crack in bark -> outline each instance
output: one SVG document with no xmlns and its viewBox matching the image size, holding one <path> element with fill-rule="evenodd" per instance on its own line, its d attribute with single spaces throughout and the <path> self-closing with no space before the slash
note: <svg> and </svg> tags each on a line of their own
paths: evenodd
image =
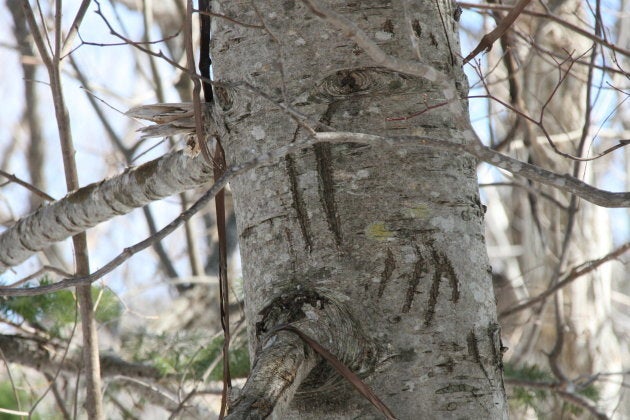
<svg viewBox="0 0 630 420">
<path fill-rule="evenodd" d="M 448 279 L 451 287 L 451 300 L 453 303 L 457 303 L 459 299 L 459 283 L 453 266 L 446 255 L 443 253 L 437 251 L 431 244 L 431 250 L 433 258 L 436 263 L 436 272 L 440 272 L 439 273 L 440 280 L 443 276 Z"/>
<path fill-rule="evenodd" d="M 288 252 L 291 259 L 290 265 L 291 275 L 291 282 L 297 282 L 297 259 L 290 229 L 285 227 L 285 234 L 288 246 Z"/>
<path fill-rule="evenodd" d="M 239 238 L 243 239 L 251 235 L 255 228 L 263 224 L 268 222 L 273 223 L 273 220 L 276 219 L 284 217 L 288 217 L 288 215 L 283 213 L 278 215 L 269 217 L 265 219 L 258 221 L 249 226 L 245 227 L 241 232 L 239 236 Z"/>
<path fill-rule="evenodd" d="M 457 303 L 459 299 L 459 283 L 453 267 L 448 258 L 444 253 L 437 251 L 432 243 L 429 246 L 431 250 L 432 258 L 435 265 L 435 269 L 425 316 L 425 326 L 429 327 L 435 315 L 435 308 L 437 304 L 437 300 L 439 295 L 439 289 L 440 283 L 443 277 L 447 278 L 451 287 L 451 302 Z"/>
<path fill-rule="evenodd" d="M 310 222 L 307 215 L 306 204 L 302 195 L 300 192 L 297 177 L 297 172 L 295 166 L 295 161 L 292 155 L 288 154 L 285 158 L 285 164 L 289 180 L 292 197 L 292 207 L 295 209 L 297 218 L 305 245 L 306 250 L 310 253 L 312 249 L 312 236 L 310 226 Z"/>
<path fill-rule="evenodd" d="M 341 225 L 335 198 L 335 192 L 333 174 L 331 143 L 317 143 L 314 147 L 318 176 L 319 186 L 318 190 L 328 225 L 334 237 L 336 245 L 339 247 L 342 243 Z M 320 121 L 326 125 L 330 125 L 333 113 L 336 106 L 337 102 L 330 103 Z"/>
<path fill-rule="evenodd" d="M 417 249 L 416 252 L 418 258 L 414 266 L 414 270 L 412 275 L 409 281 L 404 303 L 402 308 L 402 312 L 405 313 L 409 312 L 415 296 L 420 280 L 427 272 L 426 267 L 427 263 L 419 249 Z"/>
<path fill-rule="evenodd" d="M 478 364 L 483 372 L 491 387 L 492 386 L 492 382 L 482 362 L 480 354 L 479 347 L 478 339 L 475 333 L 472 329 L 467 336 L 468 354 L 473 358 L 474 362 Z"/>
<path fill-rule="evenodd" d="M 396 264 L 393 253 L 392 254 L 391 249 L 388 248 L 387 252 L 387 256 L 384 263 L 384 268 L 382 273 L 378 291 L 378 298 L 382 297 L 384 290 L 388 283 L 395 268 L 396 268 Z"/>
<path fill-rule="evenodd" d="M 490 340 L 493 360 L 493 365 L 500 371 L 502 371 L 503 365 L 503 348 L 501 337 L 499 324 L 495 323 L 491 323 L 488 327 L 487 332 Z"/>
</svg>

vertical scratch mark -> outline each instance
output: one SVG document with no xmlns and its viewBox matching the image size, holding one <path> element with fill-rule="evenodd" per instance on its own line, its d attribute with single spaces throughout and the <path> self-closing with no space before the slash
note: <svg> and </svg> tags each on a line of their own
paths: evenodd
<svg viewBox="0 0 630 420">
<path fill-rule="evenodd" d="M 318 176 L 319 192 L 328 225 L 334 237 L 336 245 L 340 246 L 342 242 L 341 227 L 339 216 L 337 212 L 337 207 L 334 195 L 334 186 L 332 160 L 331 144 L 327 143 L 317 143 L 314 147 Z M 326 110 L 320 119 L 321 122 L 327 125 L 331 124 L 332 117 L 340 102 L 333 101 L 328 105 Z"/>
<path fill-rule="evenodd" d="M 444 255 L 442 255 L 443 260 L 446 266 L 446 274 L 449 280 L 451 288 L 451 300 L 453 303 L 457 303 L 459 299 L 460 292 L 459 291 L 459 283 L 456 276 L 454 269 L 452 265 Z"/>
<path fill-rule="evenodd" d="M 288 248 L 288 252 L 291 258 L 290 268 L 291 270 L 291 278 L 292 282 L 297 283 L 296 269 L 297 263 L 296 265 L 297 259 L 294 247 L 291 233 L 289 229 L 285 227 L 285 235 L 287 240 Z"/>
<path fill-rule="evenodd" d="M 433 277 L 431 288 L 429 292 L 429 299 L 427 305 L 427 309 L 425 313 L 425 326 L 428 327 L 432 321 L 435 315 L 435 309 L 437 301 L 439 294 L 439 288 L 441 277 L 441 273 L 436 266 Z"/>
<path fill-rule="evenodd" d="M 334 186 L 332 162 L 331 144 L 327 143 L 319 143 L 314 146 L 319 182 L 319 193 L 329 227 L 335 239 L 337 246 L 341 246 L 342 240 L 339 215 L 337 211 L 337 207 L 334 194 Z"/>
<path fill-rule="evenodd" d="M 417 291 L 418 284 L 419 284 L 422 277 L 427 273 L 426 266 L 426 261 L 419 250 L 416 250 L 418 258 L 414 266 L 414 270 L 408 285 L 404 303 L 402 308 L 402 312 L 405 313 L 409 312 L 410 309 Z"/>
<path fill-rule="evenodd" d="M 425 326 L 429 326 L 435 315 L 435 310 L 439 293 L 439 289 L 442 278 L 446 278 L 448 280 L 451 287 L 451 302 L 457 303 L 460 295 L 459 284 L 455 271 L 447 256 L 443 253 L 436 250 L 432 242 L 428 244 L 431 251 L 432 260 L 435 265 L 435 271 L 433 276 L 433 280 L 429 294 L 429 298 L 425 315 Z"/>
<path fill-rule="evenodd" d="M 381 275 L 381 280 L 379 285 L 378 294 L 378 298 L 382 297 L 384 290 L 387 285 L 396 266 L 394 256 L 389 247 L 387 251 L 387 256 L 384 263 L 384 269 Z"/>
<path fill-rule="evenodd" d="M 307 215 L 306 206 L 302 195 L 300 192 L 297 179 L 297 172 L 295 166 L 295 161 L 292 155 L 288 154 L 285 158 L 285 164 L 288 175 L 292 197 L 292 205 L 296 212 L 297 218 L 305 245 L 306 250 L 310 253 L 312 249 L 312 236 L 310 226 L 310 222 Z"/>
<path fill-rule="evenodd" d="M 445 277 L 447 278 L 451 287 L 451 300 L 453 303 L 457 303 L 459 299 L 459 283 L 454 269 L 452 265 L 447 256 L 443 253 L 436 250 L 431 243 L 431 246 L 430 244 L 432 255 L 436 265 L 436 272 L 440 272 L 439 273 L 440 278 Z"/>
<path fill-rule="evenodd" d="M 480 353 L 478 345 L 478 340 L 473 329 L 467 336 L 467 341 L 468 353 L 473 359 L 475 363 L 479 364 L 480 367 L 491 386 L 492 386 L 492 382 L 481 360 Z"/>
</svg>

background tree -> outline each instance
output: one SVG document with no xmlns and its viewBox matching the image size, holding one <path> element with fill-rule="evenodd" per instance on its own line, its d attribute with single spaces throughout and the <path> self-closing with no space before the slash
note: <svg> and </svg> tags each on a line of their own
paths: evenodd
<svg viewBox="0 0 630 420">
<path fill-rule="evenodd" d="M 613 322 L 614 301 L 612 291 L 626 280 L 620 266 L 598 264 L 577 276 L 573 275 L 590 260 L 627 248 L 627 238 L 618 237 L 616 247 L 609 230 L 601 227 L 609 225 L 607 211 L 556 189 L 530 182 L 523 187 L 492 192 L 498 199 L 490 212 L 511 215 L 509 225 L 504 227 L 489 224 L 489 243 L 505 251 L 510 248 L 518 251 L 497 264 L 496 281 L 502 285 L 498 292 L 499 312 L 505 338 L 512 349 L 505 355 L 513 368 L 531 366 L 545 367 L 557 381 L 575 381 L 577 388 L 587 391 L 598 372 L 621 372 L 623 368 L 619 338 L 625 340 L 624 323 Z M 508 104 L 516 111 L 496 120 L 495 148 L 525 161 L 595 183 L 615 164 L 613 155 L 590 161 L 622 134 L 615 131 L 611 140 L 605 133 L 608 122 L 601 122 L 598 113 L 607 112 L 611 121 L 620 120 L 613 108 L 626 100 L 605 87 L 606 79 L 614 80 L 618 68 L 609 65 L 617 53 L 601 47 L 601 40 L 608 36 L 601 2 L 561 1 L 545 7 L 539 3 L 527 9 L 538 16 L 524 15 L 503 37 L 495 54 L 490 54 L 483 74 L 486 93 L 492 97 L 491 112 L 502 113 Z M 621 375 L 598 383 L 599 403 L 611 413 L 619 407 Z M 561 417 L 567 410 L 566 401 L 559 399 L 550 407 L 540 401 L 536 409 L 540 414 L 553 408 L 553 417 Z M 571 282 L 544 299 L 534 299 L 567 278 Z M 490 8 L 491 17 L 498 19 L 506 12 Z"/>
<path fill-rule="evenodd" d="M 77 143 L 79 172 L 95 182 L 143 159 L 150 162 L 77 192 L 20 220 L 0 236 L 0 260 L 5 268 L 16 265 L 36 249 L 53 256 L 52 243 L 140 206 L 148 231 L 122 235 L 140 227 L 140 213 L 97 227 L 91 238 L 96 270 L 89 278 L 72 276 L 58 263 L 34 258 L 3 277 L 6 284 L 20 285 L 26 274 L 42 267 L 51 274 L 38 280 L 41 288 L 1 291 L 4 296 L 41 293 L 104 279 L 118 294 L 102 287 L 92 288 L 102 347 L 112 349 L 100 358 L 106 389 L 104 408 L 132 415 L 161 407 L 176 416 L 208 418 L 208 394 L 218 392 L 205 381 L 219 362 L 220 339 L 213 336 L 219 315 L 208 309 L 216 247 L 208 201 L 229 179 L 237 197 L 238 235 L 244 267 L 245 309 L 255 370 L 232 410 L 271 410 L 274 399 L 293 403 L 284 416 L 369 415 L 376 413 L 294 332 L 276 329 L 288 322 L 321 343 L 364 378 L 399 418 L 468 414 L 471 410 L 492 418 L 505 415 L 500 369 L 500 345 L 480 224 L 481 208 L 475 188 L 473 156 L 548 185 L 564 185 L 565 190 L 607 206 L 628 206 L 628 194 L 603 194 L 577 182 L 512 161 L 477 144 L 459 98 L 466 95 L 456 31 L 460 10 L 447 3 L 406 2 L 351 4 L 293 2 L 268 7 L 215 2 L 212 47 L 216 103 L 206 116 L 206 130 L 224 143 L 229 164 L 241 164 L 205 194 L 213 169 L 200 156 L 193 160 L 181 153 L 162 155 L 176 143 L 174 137 L 147 152 L 149 140 L 137 141 L 126 119 L 102 104 L 100 96 L 123 110 L 142 103 L 190 100 L 191 70 L 183 36 L 170 36 L 193 22 L 182 3 L 143 4 L 138 14 L 123 7 L 97 4 L 99 14 L 76 14 L 76 6 L 39 9 L 51 28 L 67 28 L 68 36 L 26 25 L 22 15 L 13 13 L 15 39 L 23 57 L 28 115 L 36 109 L 33 85 L 49 98 L 48 86 L 34 85 L 31 78 L 48 78 L 34 70 L 30 36 L 50 38 L 53 73 L 70 68 L 70 77 L 49 80 L 54 91 L 64 85 L 75 139 L 94 138 L 95 125 L 76 122 L 100 120 L 111 144 Z M 15 392 L 6 401 L 18 400 L 17 411 L 50 410 L 52 401 L 66 418 L 80 404 L 70 380 L 78 371 L 72 316 L 66 316 L 73 294 L 63 292 L 36 297 L 7 297 L 2 308 L 9 327 L 1 345 L 5 360 L 36 368 L 46 381 L 10 369 L 14 389 L 28 379 L 35 399 Z M 552 325 L 541 310 L 541 339 L 521 339 L 509 368 L 508 383 L 531 388 L 509 388 L 517 403 L 531 401 L 530 389 L 552 389 L 567 405 L 557 408 L 575 416 L 575 406 L 599 416 L 613 413 L 620 395 L 610 381 L 619 382 L 623 361 L 604 367 L 591 349 L 588 363 L 576 364 L 570 354 L 586 354 L 580 341 L 596 346 L 603 341 L 576 340 L 569 333 L 549 358 L 540 356 L 569 319 L 556 309 Z M 500 83 L 510 83 L 510 99 L 518 121 L 498 148 L 510 144 L 517 151 L 519 133 L 538 158 L 549 148 L 535 141 L 536 129 L 553 134 L 571 130 L 576 120 L 592 121 L 585 110 L 560 123 L 550 118 L 552 105 L 567 97 L 560 88 L 577 95 L 595 71 L 612 71 L 594 59 L 586 74 L 578 72 L 579 54 L 551 67 L 561 75 L 545 92 L 532 70 L 509 69 L 510 54 L 523 54 L 505 37 L 507 78 L 496 77 L 501 67 L 491 65 L 484 71 L 486 94 L 501 99 Z M 623 235 L 609 256 L 571 272 L 581 261 L 600 257 L 609 251 L 575 254 L 569 245 L 575 234 L 549 235 L 555 229 L 571 233 L 593 225 L 588 219 L 574 221 L 572 230 L 539 220 L 573 214 L 577 199 L 558 196 L 562 209 L 542 207 L 543 198 L 558 192 L 520 183 L 513 196 L 527 190 L 530 207 L 518 206 L 513 219 L 534 227 L 506 236 L 490 218 L 490 238 L 501 246 L 532 243 L 542 237 L 552 264 L 544 277 L 559 284 L 624 253 Z M 522 302 L 538 293 L 532 280 L 515 276 L 532 268 L 524 253 L 517 259 L 493 259 L 500 307 L 511 341 L 521 333 L 523 319 L 505 315 L 510 295 Z M 545 34 L 540 15 L 570 22 L 555 10 L 544 10 L 531 22 L 522 16 L 509 36 Z M 526 62 L 536 70 L 536 59 L 562 53 L 551 37 L 540 35 L 533 44 L 539 53 Z M 177 121 L 156 129 L 195 129 L 193 107 L 170 106 L 159 110 L 184 112 Z M 611 324 L 610 311 L 603 309 L 591 330 L 608 334 L 624 332 L 622 323 Z M 580 329 L 574 304 L 589 294 L 576 288 L 568 300 L 572 327 Z M 535 114 L 550 96 L 552 100 L 538 126 L 526 130 L 525 116 Z M 109 69 L 101 87 L 95 59 L 111 62 L 110 53 L 119 65 Z M 609 293 L 600 284 L 592 308 L 609 307 Z M 18 178 L 3 189 L 10 198 L 26 196 Z M 113 35 L 133 49 L 114 47 L 91 27 Z M 163 278 L 161 291 L 138 297 L 136 291 Z M 148 245 L 154 248 L 155 259 L 144 253 L 112 272 L 117 265 Z M 180 203 L 162 202 L 155 214 L 146 204 L 177 193 Z M 141 78 L 112 84 L 117 70 L 126 75 L 129 67 Z M 54 147 L 46 148 L 49 171 L 59 171 Z M 74 79 L 93 92 L 82 105 Z M 232 361 L 244 360 L 246 346 L 235 344 Z M 145 322 L 149 300 L 161 322 Z M 106 265 L 122 248 L 147 236 L 151 236 Z M 491 129 L 511 121 L 500 111 Z M 165 214 L 182 215 L 158 234 L 158 229 L 170 220 Z M 603 44 L 624 58 L 626 53 L 610 42 Z M 134 112 L 145 117 L 157 109 L 144 107 Z M 552 153 L 546 159 L 530 161 L 543 166 L 556 157 Z M 55 197 L 64 193 L 52 184 L 47 191 Z M 73 44 L 74 27 L 80 27 L 80 40 Z M 490 202 L 489 215 L 498 215 L 497 206 Z M 617 287 L 623 287 L 624 274 L 616 275 Z M 89 403 L 91 417 L 103 415 Z M 20 160 L 5 158 L 5 165 L 18 165 Z M 598 389 L 607 399 L 596 398 L 591 389 Z M 167 237 L 177 224 L 187 227 Z M 147 41 L 167 38 L 160 47 Z M 491 140 L 500 133 L 480 131 Z M 603 43 L 596 29 L 589 37 Z M 584 99 L 586 110 L 598 103 Z M 83 114 L 88 103 L 96 114 Z M 255 379 L 267 381 L 260 390 Z M 276 374 L 264 377 L 270 366 Z"/>
</svg>

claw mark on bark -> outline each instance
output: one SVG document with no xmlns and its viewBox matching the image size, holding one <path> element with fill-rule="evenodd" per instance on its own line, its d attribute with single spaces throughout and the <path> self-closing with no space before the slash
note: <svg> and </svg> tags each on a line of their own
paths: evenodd
<svg viewBox="0 0 630 420">
<path fill-rule="evenodd" d="M 453 373 L 455 364 L 452 358 L 448 357 L 446 361 L 446 362 L 441 363 L 436 365 L 438 367 L 444 368 L 448 373 Z"/>
<path fill-rule="evenodd" d="M 389 247 L 387 251 L 387 256 L 384 263 L 385 264 L 384 269 L 381 275 L 381 280 L 379 285 L 378 294 L 378 298 L 382 297 L 384 290 L 387 285 L 396 266 L 394 256 Z"/>
<path fill-rule="evenodd" d="M 436 268 L 433 278 L 431 288 L 429 292 L 429 298 L 425 315 L 425 326 L 429 326 L 434 317 L 435 313 L 435 309 L 437 301 L 439 294 L 439 286 L 441 274 Z"/>
<path fill-rule="evenodd" d="M 391 33 L 389 34 L 394 34 L 394 28 L 393 23 L 390 19 L 386 19 L 386 20 L 384 23 L 382 28 L 384 32 Z"/>
<path fill-rule="evenodd" d="M 288 154 L 285 158 L 285 164 L 288 175 L 292 197 L 293 208 L 295 209 L 298 221 L 306 249 L 310 253 L 312 249 L 312 237 L 310 227 L 310 222 L 307 215 L 306 206 L 304 199 L 299 189 L 297 178 L 297 172 L 295 166 L 295 161 L 292 155 Z"/>
<path fill-rule="evenodd" d="M 429 294 L 429 298 L 425 315 L 425 326 L 429 326 L 431 323 L 435 315 L 435 308 L 437 304 L 437 300 L 439 295 L 439 288 L 442 278 L 448 279 L 451 287 L 451 302 L 457 303 L 459 299 L 459 283 L 456 274 L 452 265 L 445 254 L 436 250 L 432 244 L 429 244 L 431 251 L 433 263 L 436 264 L 431 287 Z"/>
<path fill-rule="evenodd" d="M 421 38 L 422 34 L 422 28 L 420 24 L 418 19 L 414 19 L 412 22 L 412 28 L 417 38 Z"/>
<path fill-rule="evenodd" d="M 439 45 L 436 36 L 432 33 L 429 34 L 429 35 L 431 43 L 434 47 L 437 47 Z"/>
<path fill-rule="evenodd" d="M 468 354 L 473 358 L 474 362 L 476 362 L 480 367 L 491 386 L 492 386 L 492 382 L 481 360 L 479 348 L 478 344 L 478 340 L 473 330 L 471 330 L 467 337 Z"/>
<path fill-rule="evenodd" d="M 334 186 L 332 162 L 331 144 L 319 143 L 314 146 L 319 180 L 319 191 L 329 227 L 335 239 L 336 245 L 341 246 L 342 239 L 339 216 L 337 211 L 337 207 L 334 195 Z"/>
<path fill-rule="evenodd" d="M 332 160 L 331 144 L 327 143 L 317 143 L 314 147 L 318 175 L 319 187 L 319 192 L 328 225 L 334 237 L 337 246 L 341 245 L 342 239 L 339 216 L 337 211 L 337 207 L 334 194 L 335 193 L 334 186 Z M 337 106 L 337 102 L 332 102 L 328 106 L 326 111 L 320 120 L 323 124 L 330 125 L 333 113 Z"/>
<path fill-rule="evenodd" d="M 433 258 L 436 264 L 436 272 L 439 272 L 440 278 L 445 277 L 448 279 L 451 287 L 451 300 L 453 303 L 457 303 L 459 298 L 459 283 L 454 269 L 452 265 L 447 256 L 443 253 L 437 251 L 431 244 L 431 250 Z"/>
<path fill-rule="evenodd" d="M 402 312 L 405 313 L 409 312 L 410 309 L 417 291 L 418 283 L 419 285 L 421 279 L 427 272 L 427 264 L 419 249 L 416 249 L 417 257 L 418 257 L 416 262 L 414 266 L 414 270 L 412 275 L 409 281 L 405 298 L 405 301 L 402 308 Z"/>
<path fill-rule="evenodd" d="M 294 283 L 297 282 L 296 268 L 297 264 L 297 259 L 295 251 L 291 233 L 289 229 L 285 227 L 285 234 L 287 242 L 288 248 L 288 252 L 290 256 L 291 260 L 290 265 L 291 275 L 291 279 Z"/>
</svg>

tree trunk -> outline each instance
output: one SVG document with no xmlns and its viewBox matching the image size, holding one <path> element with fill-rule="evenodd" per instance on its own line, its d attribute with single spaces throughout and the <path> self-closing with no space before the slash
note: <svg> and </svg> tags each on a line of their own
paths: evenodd
<svg viewBox="0 0 630 420">
<path fill-rule="evenodd" d="M 375 417 L 377 412 L 289 332 L 277 333 L 276 341 L 266 339 L 279 324 L 291 323 L 307 332 L 359 373 L 399 418 L 505 418 L 507 414 L 501 372 L 501 346 L 482 228 L 483 213 L 478 196 L 474 158 L 418 147 L 393 147 L 322 143 L 240 176 L 232 181 L 243 266 L 245 305 L 254 365 L 254 375 L 271 363 L 266 349 L 282 344 L 287 351 L 276 357 L 277 369 L 293 379 L 310 374 L 292 399 L 292 386 L 300 381 L 290 380 L 272 396 L 253 397 L 255 385 L 247 384 L 231 413 L 245 405 L 267 416 L 284 397 L 290 407 L 272 413 L 279 418 L 338 418 Z M 264 29 L 246 28 L 226 19 L 214 18 L 212 43 L 214 77 L 218 82 L 245 81 L 310 118 L 308 124 L 315 128 L 389 135 L 425 135 L 462 143 L 460 122 L 443 106 L 405 121 L 387 121 L 443 102 L 442 88 L 425 80 L 379 67 L 351 40 L 325 24 L 298 1 L 249 4 L 217 0 L 214 11 L 242 22 L 265 25 Z M 468 90 L 459 59 L 459 46 L 451 2 L 408 1 L 404 2 L 365 1 L 352 3 L 328 0 L 324 4 L 354 22 L 389 54 L 405 60 L 417 60 L 449 75 L 463 97 Z M 223 139 L 229 164 L 243 162 L 263 152 L 303 139 L 310 132 L 274 103 L 247 89 L 219 87 L 216 92 L 227 134 Z"/>
</svg>

